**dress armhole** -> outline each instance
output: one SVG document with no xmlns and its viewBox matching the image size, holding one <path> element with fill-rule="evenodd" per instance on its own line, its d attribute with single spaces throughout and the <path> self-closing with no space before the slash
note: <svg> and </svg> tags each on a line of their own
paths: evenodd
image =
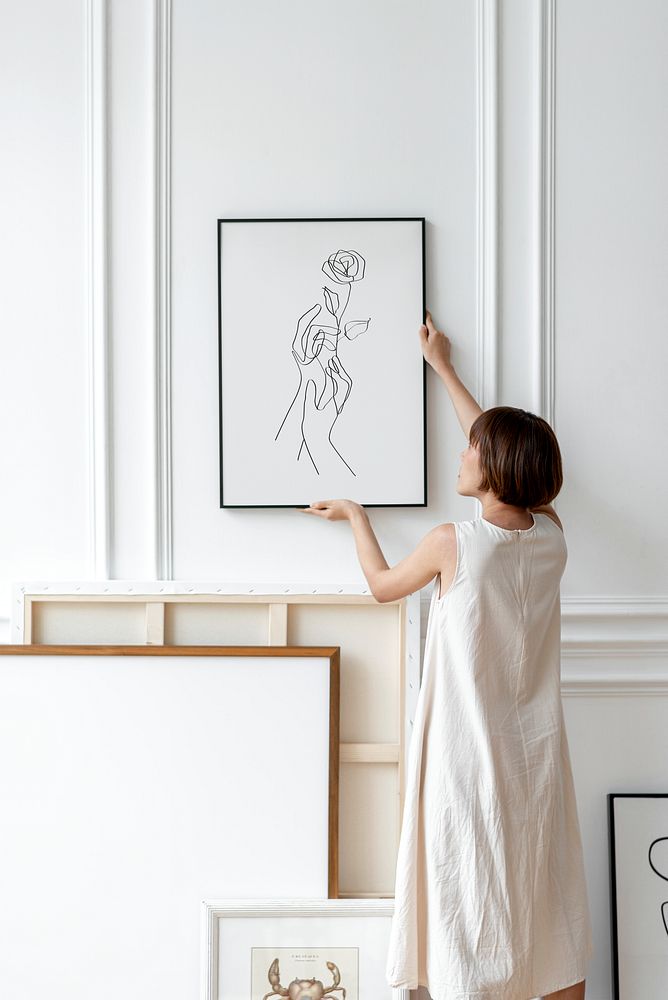
<svg viewBox="0 0 668 1000">
<path fill-rule="evenodd" d="M 461 560 L 460 557 L 460 543 L 458 526 L 457 522 L 452 522 L 455 530 L 456 550 L 456 560 L 454 574 L 452 580 L 445 593 L 439 596 L 441 583 L 441 575 L 440 570 L 437 576 L 438 581 L 437 594 L 437 603 L 444 599 L 452 590 L 458 578 Z"/>
<path fill-rule="evenodd" d="M 538 514 L 541 514 L 545 516 L 547 520 L 551 522 L 562 534 L 564 534 L 564 530 L 547 512 L 539 510 L 533 510 L 532 513 L 534 517 Z"/>
</svg>

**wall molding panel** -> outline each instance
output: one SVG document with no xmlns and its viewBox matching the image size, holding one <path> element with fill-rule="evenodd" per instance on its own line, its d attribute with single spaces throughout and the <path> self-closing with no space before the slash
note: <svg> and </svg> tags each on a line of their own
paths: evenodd
<svg viewBox="0 0 668 1000">
<path fill-rule="evenodd" d="M 498 251 L 499 229 L 498 201 L 499 197 L 498 142 L 498 0 L 478 0 L 476 11 L 476 156 L 477 178 L 476 231 L 476 397 L 483 410 L 498 404 Z"/>
<path fill-rule="evenodd" d="M 555 0 L 542 0 L 538 7 L 537 25 L 538 33 L 535 49 L 537 58 L 536 77 L 536 179 L 535 202 L 536 244 L 535 299 L 536 358 L 535 379 L 535 411 L 555 429 L 555 203 L 556 153 L 555 140 L 556 118 L 556 20 Z"/>
<path fill-rule="evenodd" d="M 584 598 L 562 597 L 562 647 L 566 655 L 580 656 L 623 655 L 630 651 L 636 656 L 650 657 L 668 654 L 668 599 L 664 597 L 616 597 L 597 596 Z"/>
<path fill-rule="evenodd" d="M 107 579 L 111 571 L 111 441 L 109 349 L 109 251 L 108 200 L 108 13 L 106 0 L 87 0 L 85 10 L 86 69 L 85 88 L 86 214 L 86 269 L 87 301 L 89 426 L 88 430 L 89 494 L 89 571 L 95 579 Z"/>
<path fill-rule="evenodd" d="M 561 597 L 562 619 L 561 640 L 562 670 L 562 694 L 572 696 L 645 696 L 653 694 L 668 695 L 668 597 Z M 423 598 L 421 603 L 422 635 L 424 639 L 431 598 Z"/>
<path fill-rule="evenodd" d="M 631 696 L 668 695 L 668 597 L 650 597 L 638 598 L 629 596 L 624 599 L 602 597 L 562 598 L 562 692 L 564 696 L 626 697 Z M 247 594 L 252 600 L 264 594 L 297 595 L 355 594 L 368 595 L 368 589 L 356 584 L 297 584 L 287 587 L 280 583 L 256 581 L 251 587 L 248 582 L 162 581 L 115 580 L 74 582 L 34 581 L 16 584 L 12 604 L 13 611 L 10 642 L 24 643 L 25 605 L 32 599 L 82 601 L 99 599 L 115 601 L 131 600 L 138 594 L 161 596 L 180 595 L 187 601 L 191 594 L 196 601 L 204 595 Z M 431 597 L 420 599 L 420 642 L 424 643 Z"/>
<path fill-rule="evenodd" d="M 155 147 L 154 152 L 155 218 L 155 422 L 156 537 L 155 574 L 157 579 L 171 579 L 173 574 L 172 463 L 172 442 L 171 409 L 172 403 L 171 354 L 171 0 L 155 0 Z"/>
</svg>

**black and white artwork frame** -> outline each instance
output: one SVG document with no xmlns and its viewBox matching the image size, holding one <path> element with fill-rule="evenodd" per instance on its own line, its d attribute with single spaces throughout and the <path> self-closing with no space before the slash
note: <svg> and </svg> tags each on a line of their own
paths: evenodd
<svg viewBox="0 0 668 1000">
<path fill-rule="evenodd" d="M 366 506 L 427 506 L 426 364 L 421 352 L 417 329 L 425 316 L 425 220 L 424 216 L 360 218 L 217 219 L 218 269 L 219 460 L 221 508 L 296 507 L 330 497 L 348 497 Z"/>
<path fill-rule="evenodd" d="M 609 849 L 611 957 L 613 990 L 613 1000 L 632 1000 L 663 995 L 668 978 L 668 792 L 662 793 L 611 793 L 607 794 Z"/>
</svg>

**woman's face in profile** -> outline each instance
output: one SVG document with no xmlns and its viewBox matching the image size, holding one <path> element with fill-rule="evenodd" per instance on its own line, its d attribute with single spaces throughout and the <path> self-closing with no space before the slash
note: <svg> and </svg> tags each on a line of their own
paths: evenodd
<svg viewBox="0 0 668 1000">
<path fill-rule="evenodd" d="M 469 496 L 476 496 L 481 479 L 481 472 L 479 458 L 479 453 L 476 447 L 469 444 L 465 450 L 460 453 L 461 463 L 457 479 L 457 490 L 460 495 Z"/>
</svg>

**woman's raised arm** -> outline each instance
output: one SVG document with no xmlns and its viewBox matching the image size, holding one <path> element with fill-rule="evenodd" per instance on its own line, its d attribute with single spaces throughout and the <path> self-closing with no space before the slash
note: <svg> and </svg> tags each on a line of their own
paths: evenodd
<svg viewBox="0 0 668 1000">
<path fill-rule="evenodd" d="M 442 379 L 450 396 L 461 426 L 468 441 L 471 424 L 483 410 L 458 377 L 451 362 L 451 344 L 449 338 L 434 326 L 431 314 L 427 311 L 425 323 L 418 329 L 424 357 Z"/>
</svg>

